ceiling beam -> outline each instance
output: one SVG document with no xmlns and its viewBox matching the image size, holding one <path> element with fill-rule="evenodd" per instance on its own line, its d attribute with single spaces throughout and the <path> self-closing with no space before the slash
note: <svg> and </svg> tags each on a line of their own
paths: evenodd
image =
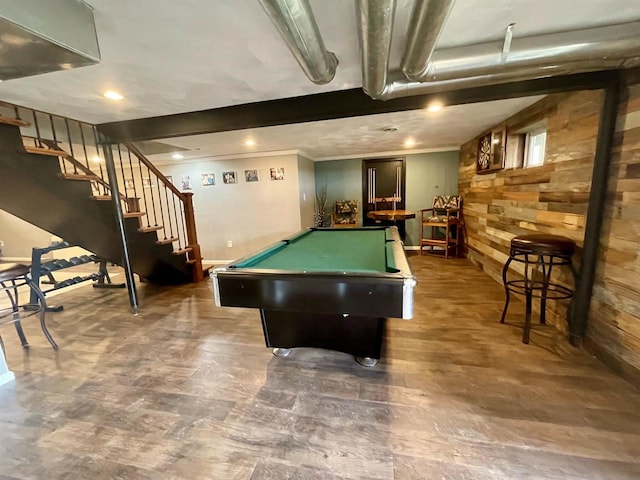
<svg viewBox="0 0 640 480">
<path fill-rule="evenodd" d="M 114 142 L 139 141 L 282 125 L 421 109 L 436 100 L 448 106 L 562 92 L 605 88 L 619 78 L 620 71 L 609 70 L 537 79 L 413 96 L 384 101 L 373 100 L 360 89 L 353 89 L 251 103 L 186 113 L 124 121 L 105 123 L 97 126 L 100 132 Z"/>
</svg>

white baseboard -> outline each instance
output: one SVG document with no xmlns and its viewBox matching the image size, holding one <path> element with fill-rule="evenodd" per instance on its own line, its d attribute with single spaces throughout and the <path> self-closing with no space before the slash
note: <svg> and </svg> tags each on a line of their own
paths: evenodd
<svg viewBox="0 0 640 480">
<path fill-rule="evenodd" d="M 418 246 L 409 246 L 405 245 L 404 248 L 404 250 L 411 251 L 419 251 L 420 249 L 420 247 Z"/>
<path fill-rule="evenodd" d="M 11 371 L 6 371 L 5 373 L 1 374 L 0 375 L 0 386 L 6 384 L 15 380 L 15 376 L 13 372 Z"/>
</svg>

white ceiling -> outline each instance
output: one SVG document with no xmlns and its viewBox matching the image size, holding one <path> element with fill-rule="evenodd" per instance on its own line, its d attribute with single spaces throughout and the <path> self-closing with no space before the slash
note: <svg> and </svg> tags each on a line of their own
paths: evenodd
<svg viewBox="0 0 640 480">
<path fill-rule="evenodd" d="M 259 152 L 274 152 L 296 151 L 313 160 L 328 160 L 402 151 L 443 150 L 456 149 L 463 143 L 487 130 L 511 115 L 538 101 L 543 97 L 537 96 L 465 105 L 452 106 L 435 113 L 424 110 L 416 110 L 306 123 L 165 139 L 160 140 L 163 144 L 173 145 L 188 150 L 179 152 L 187 160 L 205 157 L 226 157 L 243 156 Z M 154 162 L 171 161 L 171 152 L 148 156 Z M 417 143 L 409 149 L 405 149 L 404 143 L 407 138 L 411 138 Z M 398 127 L 397 131 L 385 133 L 384 128 L 391 126 Z M 248 139 L 252 139 L 256 145 L 248 146 L 244 143 Z"/>
<path fill-rule="evenodd" d="M 6 101 L 96 124 L 106 122 L 172 114 L 273 99 L 361 87 L 361 74 L 354 0 L 310 0 L 328 50 L 335 52 L 340 61 L 335 79 L 328 85 L 316 86 L 306 78 L 257 0 L 87 0 L 94 8 L 102 60 L 99 65 L 0 82 L 0 100 Z M 260 151 L 300 150 L 315 158 L 353 155 L 399 149 L 398 139 L 411 135 L 419 142 L 416 148 L 435 148 L 456 146 L 529 104 L 533 98 L 447 108 L 439 116 L 427 117 L 421 112 L 406 112 L 253 130 Z M 457 0 L 436 48 L 442 48 L 502 39 L 507 25 L 515 22 L 514 37 L 640 20 L 640 0 Z M 228 132 L 189 139 L 171 139 L 172 144 L 201 149 L 200 154 L 231 155 L 247 151 L 242 144 L 247 132 Z M 398 68 L 405 41 L 412 0 L 398 0 L 390 68 Z M 115 102 L 104 99 L 101 92 L 113 88 L 125 96 L 124 100 Z M 401 129 L 391 136 L 378 131 L 385 124 L 397 124 Z"/>
</svg>

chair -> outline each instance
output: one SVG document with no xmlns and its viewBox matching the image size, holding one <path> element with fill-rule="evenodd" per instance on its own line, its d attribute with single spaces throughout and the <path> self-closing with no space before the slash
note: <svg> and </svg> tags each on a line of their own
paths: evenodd
<svg viewBox="0 0 640 480">
<path fill-rule="evenodd" d="M 452 250 L 457 257 L 459 250 L 461 231 L 461 213 L 462 199 L 458 196 L 443 195 L 434 197 L 432 208 L 420 210 L 421 226 L 420 255 L 425 252 L 425 248 L 430 248 L 425 253 L 436 254 L 444 254 L 445 259 L 449 257 Z M 437 246 L 438 250 L 434 250 Z"/>
<path fill-rule="evenodd" d="M 335 209 L 333 226 L 345 226 L 358 227 L 358 200 L 339 200 L 335 202 Z"/>
<path fill-rule="evenodd" d="M 16 263 L 2 263 L 0 266 L 0 292 L 5 291 L 10 301 L 10 306 L 6 308 L 0 308 L 0 326 L 4 323 L 13 323 L 15 327 L 23 348 L 28 348 L 28 343 L 21 324 L 21 320 L 32 315 L 39 315 L 40 319 L 40 325 L 46 338 L 56 351 L 58 347 L 48 330 L 45 322 L 46 306 L 46 301 L 42 292 L 31 277 L 30 270 L 28 266 Z M 18 288 L 24 286 L 28 286 L 39 302 L 24 305 L 20 305 L 18 294 Z"/>
<path fill-rule="evenodd" d="M 532 304 L 533 298 L 540 298 L 540 324 L 546 324 L 546 304 L 547 300 L 571 299 L 574 292 L 573 287 L 568 287 L 551 280 L 553 266 L 567 266 L 573 277 L 574 283 L 578 273 L 572 263 L 572 257 L 576 248 L 575 241 L 565 237 L 545 234 L 532 234 L 514 237 L 511 241 L 510 254 L 503 268 L 502 275 L 506 295 L 505 304 L 500 322 L 504 324 L 510 300 L 510 293 L 525 295 L 525 321 L 523 335 L 523 343 L 528 344 L 530 339 Z M 524 275 L 519 275 L 515 278 L 508 279 L 509 266 L 512 261 L 524 264 Z M 570 327 L 571 316 L 569 308 L 567 314 Z"/>
</svg>

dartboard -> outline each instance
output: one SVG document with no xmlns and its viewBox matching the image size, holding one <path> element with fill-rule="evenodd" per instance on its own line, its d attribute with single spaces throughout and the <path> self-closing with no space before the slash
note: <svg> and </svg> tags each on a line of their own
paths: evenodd
<svg viewBox="0 0 640 480">
<path fill-rule="evenodd" d="M 480 170 L 489 168 L 490 161 L 491 155 L 491 135 L 486 135 L 480 139 L 479 143 L 478 154 L 478 168 Z"/>
</svg>

